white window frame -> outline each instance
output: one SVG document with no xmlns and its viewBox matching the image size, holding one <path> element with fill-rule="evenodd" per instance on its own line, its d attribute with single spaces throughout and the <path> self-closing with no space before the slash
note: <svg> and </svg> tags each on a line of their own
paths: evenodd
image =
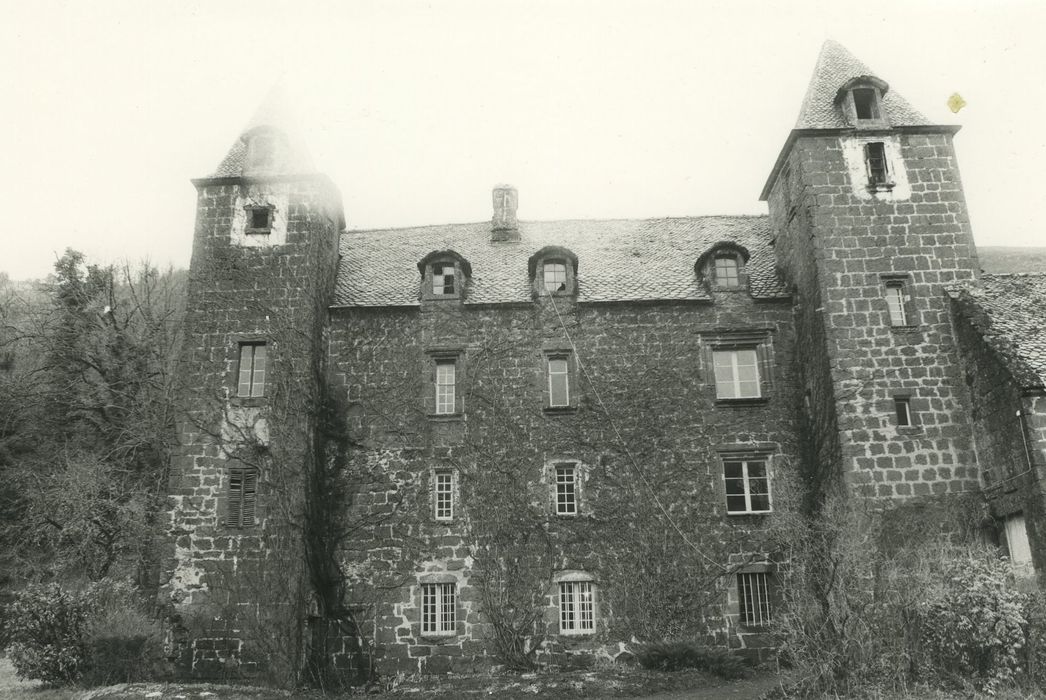
<svg viewBox="0 0 1046 700">
<path fill-rule="evenodd" d="M 741 286 L 740 267 L 736 256 L 725 254 L 715 255 L 713 262 L 714 266 L 714 277 L 717 286 L 727 288 L 738 288 Z M 720 265 L 721 261 L 724 265 Z"/>
<path fill-rule="evenodd" d="M 591 579 L 559 580 L 557 586 L 557 595 L 560 635 L 590 635 L 595 633 L 596 614 L 595 593 L 595 585 Z"/>
<path fill-rule="evenodd" d="M 543 287 L 546 292 L 552 294 L 559 292 L 565 292 L 568 290 L 569 280 L 567 269 L 567 262 L 559 260 L 547 260 L 542 263 L 542 273 Z"/>
<path fill-rule="evenodd" d="M 457 361 L 452 358 L 436 358 L 435 363 L 435 399 L 434 412 L 438 415 L 450 415 L 457 412 L 456 401 Z"/>
<path fill-rule="evenodd" d="M 554 486 L 555 511 L 556 515 L 565 516 L 576 516 L 580 511 L 580 490 L 579 465 L 575 462 L 557 462 L 552 465 L 552 474 Z M 561 472 L 566 478 L 561 479 Z"/>
<path fill-rule="evenodd" d="M 766 627 L 770 625 L 773 619 L 773 607 L 770 592 L 770 572 L 738 572 L 737 577 L 738 611 L 740 623 L 747 627 Z"/>
<path fill-rule="evenodd" d="M 451 262 L 436 262 L 432 264 L 432 283 L 431 292 L 434 297 L 440 297 L 449 298 L 457 295 L 459 281 L 457 271 L 457 266 Z M 446 271 L 449 267 L 450 285 L 453 289 L 449 292 L 446 291 L 446 279 L 448 275 Z"/>
<path fill-rule="evenodd" d="M 740 399 L 755 399 L 762 398 L 762 378 L 760 370 L 759 352 L 756 347 L 743 347 L 741 348 L 717 348 L 713 350 L 713 370 L 717 399 L 735 400 Z M 739 369 L 743 366 L 753 366 L 755 373 L 755 393 L 744 395 L 742 391 L 742 384 L 750 385 L 751 381 L 742 382 Z M 750 353 L 752 360 L 752 365 L 741 365 L 738 358 L 741 353 Z M 729 386 L 733 395 L 727 396 L 721 390 Z M 720 358 L 729 358 L 729 363 L 721 363 Z M 728 369 L 730 377 L 722 376 Z"/>
<path fill-rule="evenodd" d="M 433 472 L 434 519 L 438 521 L 450 521 L 454 519 L 456 482 L 455 471 L 451 469 L 438 469 Z"/>
<path fill-rule="evenodd" d="M 566 355 L 551 355 L 546 358 L 548 380 L 549 402 L 549 407 L 556 408 L 571 407 L 570 384 L 570 358 Z M 554 388 L 555 379 L 562 377 L 565 401 L 557 403 L 555 399 L 556 395 Z M 562 371 L 553 371 L 553 362 L 562 362 Z"/>
<path fill-rule="evenodd" d="M 456 635 L 457 610 L 457 584 L 453 582 L 421 583 L 422 604 L 421 609 L 421 633 L 425 636 L 452 636 Z"/>
<path fill-rule="evenodd" d="M 764 456 L 752 457 L 722 455 L 724 487 L 726 496 L 727 515 L 744 514 L 759 514 L 772 512 L 772 498 L 770 460 Z M 755 510 L 752 506 L 752 480 L 765 479 L 767 506 L 765 510 Z M 745 505 L 744 510 L 730 510 L 730 497 L 743 494 L 731 494 L 729 488 L 730 482 L 741 481 Z M 741 477 L 727 477 L 727 464 L 736 464 L 741 463 Z M 751 464 L 761 464 L 764 472 L 764 477 L 754 477 L 750 475 L 749 468 Z"/>
<path fill-rule="evenodd" d="M 256 398 L 264 396 L 267 365 L 267 344 L 263 342 L 256 342 L 246 341 L 239 343 L 237 397 L 244 398 Z"/>
</svg>

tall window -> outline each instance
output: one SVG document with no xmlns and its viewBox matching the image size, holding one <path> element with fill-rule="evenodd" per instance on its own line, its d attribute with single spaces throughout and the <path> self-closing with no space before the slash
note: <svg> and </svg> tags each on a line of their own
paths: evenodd
<svg viewBox="0 0 1046 700">
<path fill-rule="evenodd" d="M 549 357 L 548 362 L 549 404 L 552 407 L 570 407 L 569 368 L 569 361 L 567 357 Z"/>
<path fill-rule="evenodd" d="M 894 406 L 897 426 L 902 427 L 913 426 L 912 414 L 910 404 L 910 399 L 907 397 L 894 397 Z"/>
<path fill-rule="evenodd" d="M 454 634 L 456 630 L 456 583 L 423 583 L 422 588 L 422 634 Z"/>
<path fill-rule="evenodd" d="M 885 146 L 883 142 L 870 142 L 865 145 L 865 160 L 867 173 L 870 187 L 886 186 L 890 184 L 888 167 L 885 152 Z"/>
<path fill-rule="evenodd" d="M 453 359 L 446 359 L 436 361 L 435 404 L 435 414 L 451 414 L 455 413 L 456 364 Z"/>
<path fill-rule="evenodd" d="M 714 355 L 714 368 L 717 398 L 724 399 L 759 398 L 761 395 L 759 370 L 757 353 L 755 349 L 736 349 L 734 350 L 715 350 Z"/>
<path fill-rule="evenodd" d="M 543 263 L 543 277 L 545 290 L 549 292 L 555 292 L 567 290 L 567 273 L 565 264 L 557 261 L 552 261 Z"/>
<path fill-rule="evenodd" d="M 435 472 L 435 482 L 434 486 L 435 502 L 435 520 L 448 521 L 453 520 L 454 514 L 454 473 L 450 470 L 440 470 Z"/>
<path fill-rule="evenodd" d="M 437 263 L 433 265 L 432 288 L 433 295 L 440 296 L 452 296 L 456 293 L 455 286 L 455 267 L 453 263 Z"/>
<path fill-rule="evenodd" d="M 743 625 L 750 626 L 767 626 L 772 620 L 772 611 L 769 582 L 769 574 L 764 572 L 750 572 L 737 574 L 738 587 L 740 620 Z"/>
<path fill-rule="evenodd" d="M 727 512 L 731 514 L 770 512 L 770 483 L 765 460 L 726 460 L 724 464 L 724 474 L 726 490 Z"/>
<path fill-rule="evenodd" d="M 715 258 L 715 278 L 717 286 L 734 288 L 740 286 L 740 280 L 737 259 L 733 256 L 721 256 Z"/>
<path fill-rule="evenodd" d="M 903 281 L 892 281 L 886 283 L 885 287 L 887 304 L 890 317 L 890 322 L 892 326 L 904 326 L 908 325 L 908 321 L 905 306 L 905 285 Z"/>
<path fill-rule="evenodd" d="M 593 632 L 595 628 L 594 621 L 594 604 L 593 585 L 591 581 L 565 581 L 559 583 L 560 632 L 564 634 L 581 634 Z"/>
<path fill-rule="evenodd" d="M 260 397 L 264 395 L 266 364 L 266 343 L 239 343 L 239 366 L 237 396 L 244 397 Z"/>
<path fill-rule="evenodd" d="M 257 484 L 257 470 L 250 468 L 230 468 L 229 473 L 228 496 L 228 504 L 226 522 L 228 527 L 237 528 L 252 527 L 255 523 L 255 519 Z"/>
<path fill-rule="evenodd" d="M 578 511 L 577 466 L 573 464 L 558 464 L 555 468 L 556 496 L 556 514 L 561 515 L 575 515 Z"/>
</svg>

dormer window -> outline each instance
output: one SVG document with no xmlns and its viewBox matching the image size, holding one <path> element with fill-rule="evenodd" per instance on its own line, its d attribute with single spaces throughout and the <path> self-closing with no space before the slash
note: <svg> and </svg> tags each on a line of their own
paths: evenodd
<svg viewBox="0 0 1046 700">
<path fill-rule="evenodd" d="M 715 279 L 717 286 L 729 288 L 736 288 L 740 286 L 739 268 L 737 258 L 732 255 L 717 255 L 715 259 Z"/>
<path fill-rule="evenodd" d="M 246 174 L 270 174 L 276 171 L 280 163 L 281 155 L 285 150 L 284 138 L 280 132 L 272 127 L 264 126 L 252 130 L 243 137 L 247 146 L 246 160 L 244 170 Z"/>
<path fill-rule="evenodd" d="M 852 89 L 852 97 L 854 105 L 855 115 L 858 120 L 877 120 L 881 119 L 878 93 L 875 88 L 866 87 Z"/>
<path fill-rule="evenodd" d="M 462 299 L 466 290 L 466 283 L 471 274 L 471 266 L 467 260 L 452 250 L 434 251 L 418 262 L 418 268 L 421 275 L 421 300 L 437 300 Z"/>
<path fill-rule="evenodd" d="M 578 259 L 574 253 L 566 248 L 558 246 L 546 246 L 535 253 L 528 259 L 528 271 L 532 285 L 532 292 L 535 299 L 547 298 L 554 296 L 569 296 L 577 293 L 577 281 Z"/>
<path fill-rule="evenodd" d="M 433 265 L 432 284 L 432 294 L 435 296 L 452 296 L 456 294 L 455 277 L 455 266 L 451 263 L 437 263 Z"/>
<path fill-rule="evenodd" d="M 566 291 L 567 287 L 567 267 L 565 263 L 561 261 L 546 261 L 543 265 L 543 281 L 545 290 L 553 293 Z"/>
</svg>

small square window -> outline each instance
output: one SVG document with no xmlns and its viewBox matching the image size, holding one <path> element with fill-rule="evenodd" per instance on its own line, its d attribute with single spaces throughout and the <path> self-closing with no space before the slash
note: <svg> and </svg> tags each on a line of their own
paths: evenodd
<svg viewBox="0 0 1046 700">
<path fill-rule="evenodd" d="M 727 514 L 767 513 L 771 511 L 770 484 L 766 461 L 762 459 L 746 459 L 736 460 L 732 459 L 724 461 L 724 475 L 726 491 Z"/>
<path fill-rule="evenodd" d="M 557 464 L 555 468 L 556 510 L 556 515 L 577 515 L 578 509 L 577 466 L 573 464 Z"/>
<path fill-rule="evenodd" d="M 272 224 L 272 209 L 269 207 L 252 206 L 247 208 L 248 221 L 247 222 L 247 233 L 270 233 Z"/>
<path fill-rule="evenodd" d="M 455 266 L 451 263 L 438 263 L 433 265 L 432 288 L 433 295 L 438 296 L 452 296 L 456 294 L 455 279 Z"/>
<path fill-rule="evenodd" d="M 433 635 L 453 635 L 456 631 L 456 583 L 424 583 L 422 587 L 422 633 Z"/>
<path fill-rule="evenodd" d="M 570 385 L 569 358 L 562 356 L 548 357 L 547 366 L 549 389 L 549 407 L 567 407 L 571 406 Z"/>
<path fill-rule="evenodd" d="M 852 92 L 856 118 L 859 120 L 876 120 L 880 119 L 880 114 L 877 91 L 873 88 L 855 88 Z"/>
<path fill-rule="evenodd" d="M 749 572 L 737 574 L 740 620 L 741 624 L 751 627 L 763 627 L 769 625 L 772 621 L 772 608 L 770 592 L 770 574 L 763 572 Z"/>
<path fill-rule="evenodd" d="M 441 521 L 451 521 L 454 517 L 454 472 L 450 470 L 437 470 L 434 475 L 434 510 L 435 519 Z"/>
<path fill-rule="evenodd" d="M 250 468 L 230 468 L 229 474 L 226 523 L 229 528 L 247 528 L 255 525 L 255 519 L 257 484 L 257 470 Z"/>
<path fill-rule="evenodd" d="M 550 261 L 543 264 L 543 278 L 545 291 L 552 293 L 566 291 L 567 287 L 567 271 L 566 264 L 558 261 Z"/>
<path fill-rule="evenodd" d="M 239 361 L 237 393 L 237 397 L 259 397 L 264 396 L 266 368 L 266 343 L 252 342 L 239 344 Z"/>
<path fill-rule="evenodd" d="M 441 359 L 436 361 L 435 398 L 435 414 L 452 414 L 456 412 L 456 361 L 452 359 Z"/>
<path fill-rule="evenodd" d="M 753 349 L 717 350 L 713 354 L 717 399 L 736 399 L 761 398 L 760 377 L 757 351 Z"/>
<path fill-rule="evenodd" d="M 735 288 L 740 286 L 740 281 L 738 263 L 736 258 L 732 256 L 721 256 L 715 258 L 715 280 L 717 285 L 721 287 Z"/>
<path fill-rule="evenodd" d="M 894 397 L 894 404 L 897 427 L 909 427 L 914 425 L 912 415 L 910 404 L 910 399 L 907 397 Z"/>
<path fill-rule="evenodd" d="M 906 308 L 906 284 L 902 281 L 891 281 L 886 283 L 885 288 L 886 300 L 889 313 L 890 321 L 891 326 L 905 326 L 909 325 Z"/>
<path fill-rule="evenodd" d="M 565 634 L 587 634 L 595 631 L 595 613 L 593 585 L 591 581 L 564 581 L 559 584 L 560 633 Z"/>
<path fill-rule="evenodd" d="M 865 144 L 865 164 L 870 188 L 888 188 L 891 183 L 884 142 L 871 142 Z"/>
</svg>

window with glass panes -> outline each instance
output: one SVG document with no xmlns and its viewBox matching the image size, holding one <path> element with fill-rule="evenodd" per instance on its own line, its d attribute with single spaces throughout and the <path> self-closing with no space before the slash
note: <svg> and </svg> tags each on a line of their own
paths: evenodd
<svg viewBox="0 0 1046 700">
<path fill-rule="evenodd" d="M 545 290 L 551 292 L 566 291 L 567 277 L 566 264 L 561 262 L 553 261 L 543 263 L 543 277 Z"/>
<path fill-rule="evenodd" d="M 738 287 L 740 283 L 739 273 L 737 259 L 732 256 L 721 256 L 715 258 L 715 278 L 717 286 L 728 287 Z"/>
<path fill-rule="evenodd" d="M 266 343 L 239 343 L 239 356 L 237 397 L 260 397 L 264 395 L 266 364 Z"/>
<path fill-rule="evenodd" d="M 585 633 L 594 631 L 594 598 L 593 585 L 591 581 L 565 581 L 559 583 L 560 633 Z"/>
<path fill-rule="evenodd" d="M 453 477 L 453 472 L 450 470 L 440 470 L 435 473 L 435 518 L 438 520 L 452 520 L 454 513 L 453 496 L 454 498 Z"/>
<path fill-rule="evenodd" d="M 757 398 L 761 397 L 760 380 L 757 351 L 753 348 L 749 349 L 715 350 L 713 354 L 717 398 L 724 399 Z"/>
<path fill-rule="evenodd" d="M 560 464 L 555 466 L 556 496 L 556 513 L 560 515 L 572 515 L 577 514 L 578 503 L 577 482 L 577 467 L 573 464 Z"/>
<path fill-rule="evenodd" d="M 439 296 L 455 294 L 455 267 L 453 263 L 437 263 L 433 265 L 432 288 L 433 295 Z"/>
<path fill-rule="evenodd" d="M 731 514 L 748 513 L 763 513 L 771 511 L 770 492 L 770 482 L 765 459 L 725 459 L 723 463 L 727 506 L 727 512 Z"/>
<path fill-rule="evenodd" d="M 569 360 L 566 356 L 548 357 L 549 404 L 552 407 L 565 407 L 570 406 L 569 367 Z"/>
<path fill-rule="evenodd" d="M 435 414 L 455 414 L 456 388 L 456 362 L 452 359 L 436 360 L 435 401 Z"/>
<path fill-rule="evenodd" d="M 889 312 L 891 326 L 904 326 L 908 325 L 907 316 L 905 306 L 905 284 L 899 280 L 892 282 L 888 282 L 885 286 L 887 305 Z"/>
<path fill-rule="evenodd" d="M 422 633 L 427 634 L 454 634 L 456 630 L 456 583 L 423 583 L 422 588 Z"/>
</svg>

